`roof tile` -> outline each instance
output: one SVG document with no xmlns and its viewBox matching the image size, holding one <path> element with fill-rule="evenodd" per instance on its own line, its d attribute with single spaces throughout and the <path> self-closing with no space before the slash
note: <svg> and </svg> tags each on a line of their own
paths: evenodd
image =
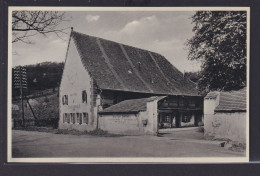
<svg viewBox="0 0 260 176">
<path fill-rule="evenodd" d="M 145 50 L 125 45 L 115 42 L 91 36 L 73 31 L 72 35 L 82 60 L 84 66 L 95 81 L 100 89 L 115 90 L 136 92 L 145 93 L 150 93 L 166 95 L 176 95 L 199 96 L 195 83 L 184 77 L 182 73 L 172 65 L 169 61 L 159 54 Z"/>
<path fill-rule="evenodd" d="M 134 99 L 126 100 L 119 103 L 111 106 L 107 108 L 102 111 L 98 112 L 101 114 L 125 113 L 137 113 L 141 111 L 145 111 L 147 107 L 146 108 L 147 102 L 153 101 L 157 99 L 158 100 L 160 100 L 166 97 L 164 96 L 153 96 L 148 98 Z"/>
<path fill-rule="evenodd" d="M 215 111 L 246 111 L 247 107 L 247 91 L 246 87 L 242 89 L 237 91 L 224 92 L 220 92 L 220 97 L 219 104 L 216 108 Z"/>
</svg>

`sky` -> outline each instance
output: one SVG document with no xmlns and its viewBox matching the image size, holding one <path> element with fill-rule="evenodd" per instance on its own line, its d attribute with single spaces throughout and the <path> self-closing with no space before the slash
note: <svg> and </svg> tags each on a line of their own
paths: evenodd
<svg viewBox="0 0 260 176">
<path fill-rule="evenodd" d="M 182 72 L 192 71 L 196 71 L 200 69 L 200 64 L 196 61 L 189 61 L 187 58 L 188 52 L 184 43 L 195 34 L 192 31 L 193 25 L 191 22 L 191 16 L 195 13 L 190 11 L 185 12 L 163 11 L 113 11 L 86 11 L 82 12 L 68 11 L 65 14 L 68 21 L 62 23 L 60 28 L 67 28 L 66 30 L 67 34 L 62 35 L 60 39 L 54 34 L 50 34 L 45 37 L 39 34 L 30 39 L 34 44 L 27 44 L 20 42 L 13 43 L 13 66 L 34 64 L 47 61 L 58 62 L 64 62 L 67 48 L 69 35 L 71 26 L 75 31 L 94 36 L 114 41 L 152 51 L 156 52 L 164 56 L 176 67 Z"/>
</svg>

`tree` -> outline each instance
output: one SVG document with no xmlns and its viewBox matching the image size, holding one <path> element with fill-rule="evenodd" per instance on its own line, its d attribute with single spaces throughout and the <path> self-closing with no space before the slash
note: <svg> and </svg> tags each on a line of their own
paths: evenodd
<svg viewBox="0 0 260 176">
<path fill-rule="evenodd" d="M 196 34 L 192 38 L 188 40 L 186 44 L 189 50 L 188 59 L 200 61 L 202 62 L 200 80 L 199 78 L 198 85 L 200 90 L 235 90 L 246 86 L 246 66 L 247 60 L 246 55 L 247 51 L 246 46 L 246 12 L 242 11 L 197 11 L 192 17 L 192 23 L 195 24 L 192 31 Z"/>
<path fill-rule="evenodd" d="M 16 42 L 21 41 L 25 43 L 31 43 L 30 39 L 29 38 L 38 34 L 47 35 L 45 34 L 51 33 L 55 33 L 59 38 L 61 33 L 64 33 L 64 29 L 58 28 L 61 22 L 66 21 L 64 13 L 62 13 L 54 11 L 13 11 L 12 14 L 12 37 L 13 35 L 12 43 Z"/>
<path fill-rule="evenodd" d="M 199 83 L 198 82 L 200 78 L 200 72 L 198 71 L 196 72 L 186 72 L 185 71 L 184 76 L 188 78 L 195 83 Z"/>
</svg>

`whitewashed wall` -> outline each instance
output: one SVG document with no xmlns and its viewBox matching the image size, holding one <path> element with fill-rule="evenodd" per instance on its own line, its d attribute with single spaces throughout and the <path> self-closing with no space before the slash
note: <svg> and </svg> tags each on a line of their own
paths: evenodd
<svg viewBox="0 0 260 176">
<path fill-rule="evenodd" d="M 231 113 L 217 113 L 213 115 L 205 115 L 204 118 L 204 132 L 205 136 L 212 136 L 215 138 L 223 138 L 230 139 L 233 141 L 237 141 L 242 143 L 246 143 L 246 112 L 235 112 Z"/>
<path fill-rule="evenodd" d="M 116 134 L 133 135 L 156 135 L 158 126 L 157 128 L 158 123 L 157 118 L 157 100 L 150 102 L 147 103 L 147 110 L 136 114 L 104 114 L 100 115 L 99 120 L 99 128 L 103 130 L 107 131 L 110 133 Z M 147 120 L 147 125 L 143 125 L 143 120 Z"/>
<path fill-rule="evenodd" d="M 204 102 L 204 135 L 207 136 L 211 136 L 215 138 L 224 139 L 229 139 L 233 141 L 237 141 L 242 143 L 246 143 L 246 117 L 246 112 L 216 112 L 215 114 L 215 109 L 219 104 L 219 95 L 214 99 L 205 99 Z"/>
<path fill-rule="evenodd" d="M 66 62 L 65 64 L 61 82 L 60 87 L 59 98 L 60 112 L 59 129 L 69 129 L 86 130 L 90 130 L 94 129 L 96 117 L 91 108 L 91 103 L 92 87 L 92 80 L 89 74 L 84 67 L 81 60 L 73 39 L 71 39 Z M 63 123 L 63 113 L 82 113 L 84 112 L 88 113 L 89 119 L 89 124 L 72 124 L 72 121 L 69 125 L 67 122 Z M 87 95 L 87 104 L 82 102 L 82 91 L 86 89 Z M 62 105 L 62 99 L 63 95 L 68 95 L 68 105 Z"/>
</svg>

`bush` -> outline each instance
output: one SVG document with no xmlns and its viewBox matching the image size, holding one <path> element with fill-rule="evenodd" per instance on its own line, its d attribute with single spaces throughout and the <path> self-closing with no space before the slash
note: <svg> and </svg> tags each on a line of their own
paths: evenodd
<svg viewBox="0 0 260 176">
<path fill-rule="evenodd" d="M 231 145 L 232 146 L 227 149 L 238 152 L 244 152 L 246 149 L 246 144 L 245 143 L 233 142 L 232 141 Z"/>
<path fill-rule="evenodd" d="M 198 132 L 204 133 L 204 128 L 205 127 L 201 126 L 198 128 Z"/>
<path fill-rule="evenodd" d="M 71 130 L 63 129 L 59 129 L 54 132 L 56 134 L 73 135 L 89 135 L 93 136 L 108 137 L 118 137 L 123 135 L 115 134 L 111 134 L 106 131 L 100 129 L 96 129 L 91 131 L 85 131 Z"/>
<path fill-rule="evenodd" d="M 106 131 L 102 130 L 98 128 L 99 129 L 92 130 L 94 131 L 91 131 L 87 132 L 91 135 L 98 136 L 105 136 L 109 133 Z"/>
</svg>

